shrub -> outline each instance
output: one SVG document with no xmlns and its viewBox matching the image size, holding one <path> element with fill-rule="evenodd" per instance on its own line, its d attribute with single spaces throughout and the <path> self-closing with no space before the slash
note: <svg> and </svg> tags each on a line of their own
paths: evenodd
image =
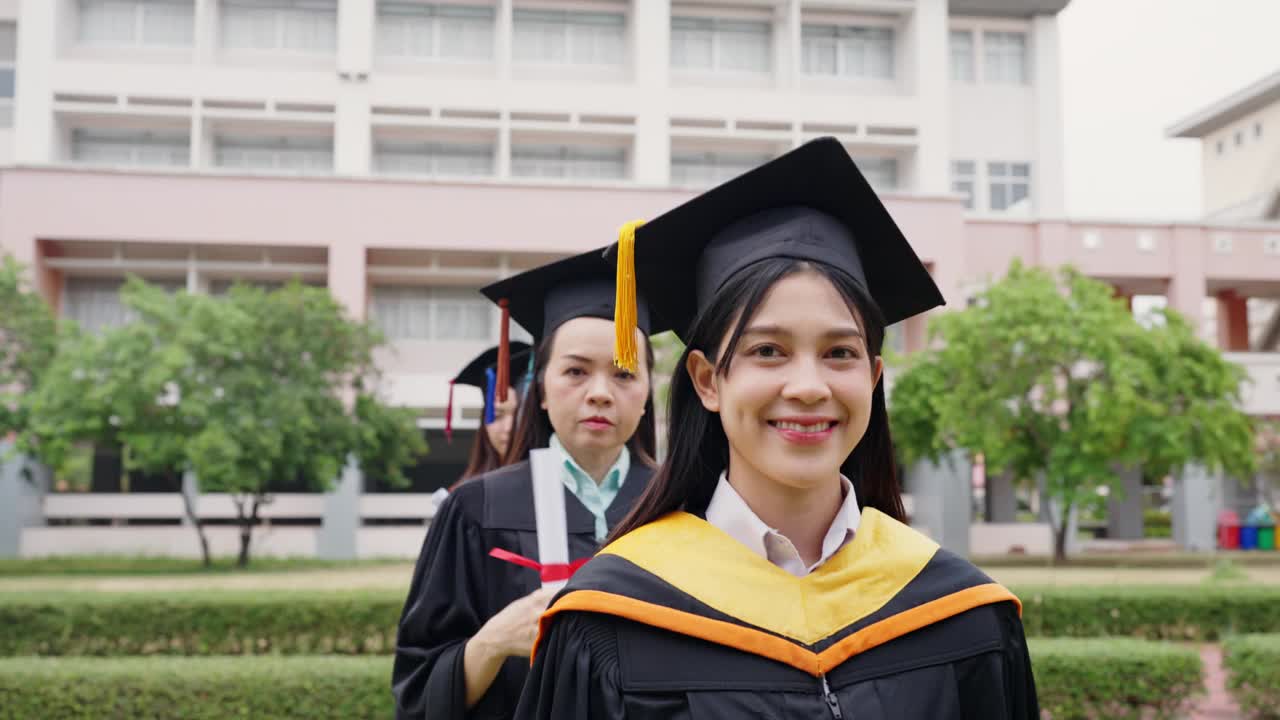
<svg viewBox="0 0 1280 720">
<path fill-rule="evenodd" d="M 1156 640 L 1205 641 L 1239 633 L 1280 632 L 1280 588 L 1263 586 L 1236 587 L 1215 585 L 1194 586 L 1140 586 L 1013 588 L 1024 604 L 1023 621 L 1028 636 L 1061 637 L 1118 636 Z"/>
<path fill-rule="evenodd" d="M 207 720 L 235 717 L 256 718 L 389 718 L 394 713 L 389 684 L 391 665 L 390 658 L 308 657 L 266 657 L 244 658 L 211 657 L 207 658 L 121 658 L 106 662 L 90 658 L 10 658 L 0 660 L 0 719 L 57 718 L 70 720 L 108 718 L 136 718 Z"/>
<path fill-rule="evenodd" d="M 1193 697 L 1203 691 L 1201 660 L 1196 650 L 1176 645 L 1117 638 L 1095 639 L 1032 639 L 1029 643 L 1041 709 L 1048 712 L 1053 720 L 1156 717 L 1167 718 L 1177 717 Z"/>
<path fill-rule="evenodd" d="M 1224 644 L 1224 662 L 1229 674 L 1228 684 L 1241 709 L 1251 717 L 1271 719 L 1280 718 L 1280 633 L 1241 636 L 1228 639 Z"/>
</svg>

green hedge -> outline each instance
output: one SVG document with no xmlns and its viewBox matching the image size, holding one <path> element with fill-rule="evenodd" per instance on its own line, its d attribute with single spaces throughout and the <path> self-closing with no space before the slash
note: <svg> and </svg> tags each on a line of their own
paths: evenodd
<svg viewBox="0 0 1280 720">
<path fill-rule="evenodd" d="M 1204 641 L 1241 633 L 1280 632 L 1280 587 L 1272 586 L 1129 586 L 1093 587 L 1013 588 L 1024 604 L 1023 621 L 1028 636 L 1057 637 L 1085 637 L 1118 636 L 1155 640 Z"/>
<path fill-rule="evenodd" d="M 404 598 L 400 591 L 372 591 L 244 592 L 218 591 L 166 593 L 0 593 L 0 656 L 29 655 L 95 655 L 386 654 L 392 652 L 397 624 Z M 1024 603 L 1023 621 L 1029 636 L 1056 637 L 1089 637 L 1110 636 L 1187 641 L 1213 640 L 1234 634 L 1280 632 L 1280 587 L 1153 586 L 1088 588 L 1013 588 Z"/>
<path fill-rule="evenodd" d="M 1224 644 L 1225 664 L 1229 674 L 1229 686 L 1239 705 L 1250 717 L 1275 719 L 1280 717 L 1280 634 L 1248 635 L 1228 639 Z"/>
<path fill-rule="evenodd" d="M 0 719 L 55 718 L 73 720 L 140 718 L 198 720 L 230 718 L 390 718 L 394 710 L 389 686 L 391 667 L 390 658 L 310 657 L 244 658 L 119 658 L 108 662 L 87 658 L 13 658 L 0 660 Z"/>
<path fill-rule="evenodd" d="M 352 560 L 329 560 L 307 557 L 255 557 L 247 568 L 238 568 L 234 556 L 214 557 L 212 567 L 205 567 L 199 559 L 164 556 L 107 555 L 31 557 L 27 558 L 0 558 L 0 577 L 65 576 L 118 576 L 192 574 L 224 574 L 342 569 L 408 564 L 409 559 L 383 558 Z"/>
<path fill-rule="evenodd" d="M 1100 718 L 1179 717 L 1193 697 L 1204 691 L 1200 656 L 1196 650 L 1178 645 L 1114 638 L 1103 639 L 1037 638 L 1029 641 L 1040 704 L 1053 720 Z"/>
<path fill-rule="evenodd" d="M 48 593 L 32 594 L 0 593 L 0 656 L 29 655 L 119 655 L 360 654 L 389 654 L 393 649 L 397 624 L 404 598 L 401 592 L 374 591 L 266 592 L 208 591 L 171 593 Z"/>
<path fill-rule="evenodd" d="M 1246 567 L 1280 567 L 1280 552 L 1266 551 L 1218 551 L 1212 554 L 1179 552 L 1170 553 L 1158 552 L 1112 552 L 1074 556 L 1069 559 L 1066 569 L 1094 568 L 1099 569 L 1195 569 L 1210 570 L 1219 560 L 1229 560 L 1234 564 Z M 972 557 L 973 562 L 980 567 L 988 569 L 1011 568 L 1054 568 L 1052 556 L 1002 554 Z"/>
<path fill-rule="evenodd" d="M 0 719 L 35 718 L 180 718 L 196 720 L 232 717 L 311 718 L 315 717 L 384 718 L 392 716 L 389 657 L 266 657 L 120 658 L 105 662 L 91 658 L 0 658 Z M 1168 714 L 1200 689 L 1199 658 L 1194 650 L 1124 639 L 1066 640 L 1036 639 L 1030 645 L 1042 707 L 1050 711 L 1054 720 L 1094 717 L 1127 717 L 1145 709 Z"/>
</svg>

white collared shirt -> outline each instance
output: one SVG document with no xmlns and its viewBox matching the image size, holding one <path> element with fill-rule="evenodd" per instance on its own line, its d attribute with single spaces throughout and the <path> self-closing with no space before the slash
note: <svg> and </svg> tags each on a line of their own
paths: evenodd
<svg viewBox="0 0 1280 720">
<path fill-rule="evenodd" d="M 726 474 L 722 472 L 705 515 L 707 521 L 773 564 L 796 577 L 804 577 L 825 563 L 853 538 L 859 526 L 860 516 L 856 495 L 851 482 L 841 474 L 841 483 L 844 500 L 823 540 L 821 556 L 814 564 L 806 566 L 798 551 L 790 540 L 759 518 L 727 480 Z"/>
</svg>

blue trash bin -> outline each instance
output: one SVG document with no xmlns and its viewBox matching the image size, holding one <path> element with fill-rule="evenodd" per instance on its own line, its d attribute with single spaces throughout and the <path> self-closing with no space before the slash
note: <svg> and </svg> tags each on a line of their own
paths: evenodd
<svg viewBox="0 0 1280 720">
<path fill-rule="evenodd" d="M 1241 527 L 1240 536 L 1240 550 L 1254 550 L 1258 549 L 1258 540 L 1259 530 L 1258 526 L 1250 525 L 1245 525 Z"/>
</svg>

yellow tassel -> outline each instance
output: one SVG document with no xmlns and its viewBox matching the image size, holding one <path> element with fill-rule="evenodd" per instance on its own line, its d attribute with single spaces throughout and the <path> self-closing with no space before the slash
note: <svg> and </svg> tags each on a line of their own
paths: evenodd
<svg viewBox="0 0 1280 720">
<path fill-rule="evenodd" d="M 636 330 L 638 322 L 636 291 L 636 278 L 634 258 L 635 232 L 644 222 L 637 220 L 626 224 L 619 230 L 618 247 L 616 262 L 615 335 L 614 361 L 616 366 L 633 373 L 638 373 L 638 348 L 636 338 Z"/>
</svg>

